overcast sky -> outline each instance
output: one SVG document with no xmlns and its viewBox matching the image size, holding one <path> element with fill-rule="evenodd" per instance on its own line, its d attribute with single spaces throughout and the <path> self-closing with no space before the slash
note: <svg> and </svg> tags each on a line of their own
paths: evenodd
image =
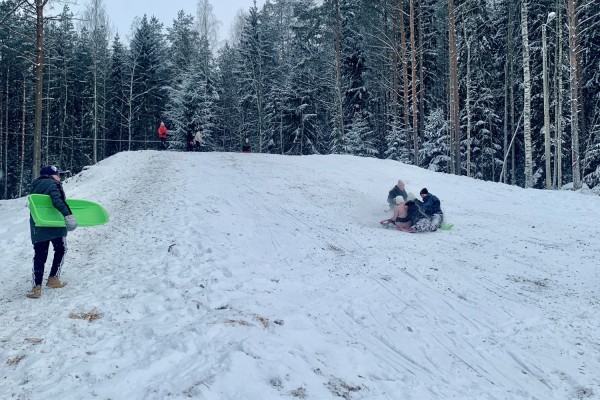
<svg viewBox="0 0 600 400">
<path fill-rule="evenodd" d="M 115 28 L 123 39 L 128 38 L 131 25 L 135 17 L 141 17 L 146 13 L 149 17 L 155 15 L 161 23 L 166 27 L 170 27 L 179 10 L 183 10 L 187 13 L 196 16 L 197 0 L 104 0 L 105 7 L 108 15 Z M 246 11 L 252 6 L 254 0 L 210 0 L 213 7 L 213 11 L 217 19 L 222 22 L 220 30 L 220 35 L 221 39 L 225 39 L 229 37 L 230 27 L 238 10 L 242 9 Z M 90 0 L 77 0 L 78 5 L 72 7 L 73 12 L 77 12 L 84 9 Z M 260 9 L 266 0 L 257 0 L 257 5 Z"/>
</svg>

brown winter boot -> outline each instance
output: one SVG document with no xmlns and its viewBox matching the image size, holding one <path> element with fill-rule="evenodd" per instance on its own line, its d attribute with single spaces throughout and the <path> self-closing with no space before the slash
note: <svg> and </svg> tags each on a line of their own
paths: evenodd
<svg viewBox="0 0 600 400">
<path fill-rule="evenodd" d="M 29 298 L 36 299 L 41 297 L 41 285 L 35 285 L 30 292 L 25 295 Z"/>
<path fill-rule="evenodd" d="M 61 282 L 59 278 L 57 277 L 48 277 L 46 285 L 47 286 L 51 288 L 63 288 L 68 283 L 64 282 Z"/>
</svg>

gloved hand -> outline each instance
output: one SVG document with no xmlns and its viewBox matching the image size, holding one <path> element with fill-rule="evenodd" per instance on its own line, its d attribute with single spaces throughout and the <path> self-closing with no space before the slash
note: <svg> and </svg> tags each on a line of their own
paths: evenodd
<svg viewBox="0 0 600 400">
<path fill-rule="evenodd" d="M 67 231 L 74 231 L 77 227 L 77 221 L 74 215 L 72 213 L 71 215 L 65 216 L 65 220 L 66 226 Z"/>
</svg>

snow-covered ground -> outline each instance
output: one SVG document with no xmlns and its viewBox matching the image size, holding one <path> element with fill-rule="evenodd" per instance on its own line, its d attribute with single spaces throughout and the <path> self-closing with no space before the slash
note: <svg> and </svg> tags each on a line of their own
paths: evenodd
<svg viewBox="0 0 600 400">
<path fill-rule="evenodd" d="M 66 196 L 101 202 L 112 217 L 108 225 L 79 229 L 69 235 L 69 250 L 61 278 L 69 283 L 63 290 L 43 288 L 41 300 L 26 299 L 30 287 L 32 255 L 25 198 L 0 202 L 0 248 L 3 273 L 0 294 L 0 399 L 233 399 L 256 400 L 288 398 L 311 399 L 600 399 L 600 197 L 578 193 L 531 190 L 432 172 L 390 161 L 346 156 L 287 157 L 257 154 L 146 152 L 120 153 L 67 180 Z M 378 221 L 392 215 L 385 212 L 387 192 L 400 177 L 415 195 L 423 186 L 439 197 L 452 231 L 412 234 L 380 228 Z"/>
</svg>

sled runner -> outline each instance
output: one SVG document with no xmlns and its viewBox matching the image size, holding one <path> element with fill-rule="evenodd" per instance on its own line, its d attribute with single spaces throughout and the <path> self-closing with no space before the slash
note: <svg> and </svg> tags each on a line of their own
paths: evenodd
<svg viewBox="0 0 600 400">
<path fill-rule="evenodd" d="M 66 227 L 64 217 L 53 205 L 49 195 L 33 194 L 28 196 L 29 204 L 29 208 L 36 227 Z M 101 205 L 91 201 L 76 199 L 67 199 L 66 201 L 71 210 L 76 218 L 78 227 L 94 226 L 108 223 L 109 217 L 105 209 Z"/>
</svg>

